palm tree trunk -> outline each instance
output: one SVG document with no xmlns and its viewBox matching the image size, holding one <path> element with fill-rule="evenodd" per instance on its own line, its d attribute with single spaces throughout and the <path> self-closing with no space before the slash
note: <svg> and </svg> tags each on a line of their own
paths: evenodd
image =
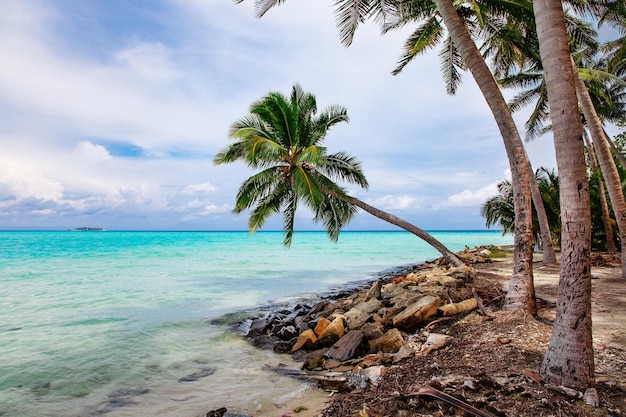
<svg viewBox="0 0 626 417">
<path fill-rule="evenodd" d="M 545 75 L 560 183 L 560 193 L 562 228 L 561 265 L 557 296 L 556 316 L 549 345 L 542 363 L 541 372 L 549 382 L 583 391 L 595 385 L 592 337 L 590 252 L 591 228 L 588 183 L 584 154 L 581 123 L 562 4 L 560 0 L 534 0 L 534 11 L 541 56 Z"/>
<path fill-rule="evenodd" d="M 612 253 L 616 253 L 617 251 L 614 240 L 614 232 L 611 223 L 610 213 L 603 179 L 600 175 L 601 173 L 594 148 L 594 144 L 590 141 L 588 136 L 583 129 L 583 135 L 587 148 L 592 168 L 592 172 L 598 176 L 598 191 L 602 213 L 602 219 L 606 238 L 607 252 Z"/>
<path fill-rule="evenodd" d="M 609 195 L 617 223 L 621 243 L 622 279 L 626 279 L 626 239 L 626 203 L 621 185 L 619 174 L 610 150 L 605 138 L 604 131 L 602 125 L 593 105 L 588 91 L 583 81 L 573 60 L 570 58 L 576 85 L 576 91 L 578 96 L 578 100 L 582 106 L 584 115 L 590 130 L 592 139 L 598 156 L 598 160 L 605 180 L 608 188 Z"/>
<path fill-rule="evenodd" d="M 496 81 L 477 48 L 465 24 L 458 14 L 451 0 L 434 0 L 453 41 L 484 96 L 493 114 L 503 139 L 511 170 L 514 199 L 515 221 L 514 246 L 514 266 L 503 308 L 510 310 L 524 310 L 532 314 L 537 313 L 532 270 L 533 247 L 531 193 L 531 169 L 518 131 L 510 111 Z"/>
<path fill-rule="evenodd" d="M 420 228 L 406 221 L 391 214 L 378 209 L 356 198 L 347 196 L 341 196 L 327 190 L 326 192 L 334 196 L 357 206 L 372 215 L 391 224 L 395 225 L 413 234 L 426 242 L 443 255 L 446 260 L 456 267 L 466 267 L 465 263 L 452 252 L 446 248 L 447 247 L 427 232 Z"/>
<path fill-rule="evenodd" d="M 530 176 L 531 186 L 531 193 L 533 202 L 539 223 L 542 247 L 542 252 L 543 256 L 542 261 L 542 265 L 556 265 L 557 262 L 554 247 L 552 241 L 552 234 L 550 228 L 548 219 L 542 197 L 537 182 L 535 174 Z M 533 172 L 532 167 L 528 159 L 529 170 Z"/>
</svg>

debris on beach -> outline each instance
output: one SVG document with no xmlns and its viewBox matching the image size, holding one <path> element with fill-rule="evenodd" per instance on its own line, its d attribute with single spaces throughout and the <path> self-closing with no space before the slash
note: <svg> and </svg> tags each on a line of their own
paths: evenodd
<svg viewBox="0 0 626 417">
<path fill-rule="evenodd" d="M 313 382 L 332 395 L 332 399 L 320 415 L 324 417 L 347 416 L 455 415 L 459 412 L 483 416 L 552 416 L 554 410 L 564 411 L 568 415 L 601 416 L 590 407 L 602 406 L 614 416 L 623 416 L 626 406 L 620 406 L 626 394 L 619 380 L 599 380 L 598 391 L 604 393 L 569 393 L 562 387 L 546 386 L 536 371 L 549 341 L 550 329 L 549 319 L 535 319 L 524 314 L 500 311 L 507 275 L 497 266 L 489 267 L 495 252 L 501 258 L 508 248 L 487 246 L 468 249 L 457 253 L 469 266 L 456 269 L 440 259 L 417 266 L 392 276 L 388 276 L 353 291 L 284 307 L 279 306 L 240 324 L 239 330 L 254 346 L 289 354 L 301 366 L 297 368 L 281 365 L 267 367 L 274 372 Z M 596 359 L 599 371 L 614 363 L 624 363 L 625 352 L 604 346 Z M 540 299 L 539 304 L 553 310 L 554 305 Z M 411 414 L 418 409 L 428 414 Z M 524 413 L 532 405 L 532 414 Z"/>
</svg>

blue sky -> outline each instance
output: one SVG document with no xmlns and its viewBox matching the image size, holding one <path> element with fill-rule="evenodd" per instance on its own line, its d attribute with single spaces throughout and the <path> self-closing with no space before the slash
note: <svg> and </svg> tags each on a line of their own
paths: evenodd
<svg viewBox="0 0 626 417">
<path fill-rule="evenodd" d="M 398 76 L 390 75 L 409 31 L 401 31 L 381 36 L 378 27 L 368 23 L 360 28 L 351 48 L 340 45 L 331 1 L 291 0 L 257 20 L 252 0 L 236 5 L 230 0 L 4 0 L 0 23 L 0 143 L 0 229 L 62 229 L 83 226 L 138 230 L 245 230 L 247 216 L 231 214 L 237 187 L 251 172 L 239 163 L 217 167 L 212 164 L 214 154 L 228 143 L 228 125 L 245 114 L 250 104 L 271 90 L 288 93 L 294 82 L 316 95 L 320 109 L 332 104 L 346 105 L 351 123 L 334 126 L 325 142 L 331 152 L 344 150 L 360 159 L 370 184 L 369 190 L 349 190 L 356 197 L 429 230 L 485 228 L 479 205 L 496 192 L 496 183 L 506 177 L 509 165 L 494 121 L 472 78 L 467 73 L 457 96 L 447 96 L 439 70 L 437 51 L 417 59 Z M 534 167 L 554 165 L 553 144 L 547 136 L 527 146 Z M 394 229 L 362 212 L 349 224 L 349 229 Z M 299 214 L 297 228 L 315 229 L 307 212 Z M 280 217 L 269 222 L 265 229 L 281 229 Z M 525 115 L 519 115 L 521 130 Z"/>
</svg>

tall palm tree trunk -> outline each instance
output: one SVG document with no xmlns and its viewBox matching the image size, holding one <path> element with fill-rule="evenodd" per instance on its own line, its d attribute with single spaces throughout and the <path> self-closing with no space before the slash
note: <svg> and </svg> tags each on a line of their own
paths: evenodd
<svg viewBox="0 0 626 417">
<path fill-rule="evenodd" d="M 592 168 L 592 172 L 598 176 L 598 191 L 602 214 L 602 219 L 606 238 L 607 252 L 616 254 L 617 250 L 614 240 L 614 232 L 611 223 L 610 213 L 603 179 L 600 175 L 601 171 L 597 161 L 596 152 L 594 149 L 594 145 L 589 138 L 586 132 L 583 129 L 583 135 L 587 148 Z"/>
<path fill-rule="evenodd" d="M 624 196 L 618 171 L 605 137 L 601 122 L 596 112 L 587 89 L 577 67 L 572 58 L 571 65 L 574 70 L 574 74 L 578 99 L 582 106 L 584 115 L 590 130 L 592 139 L 598 156 L 598 160 L 605 180 L 607 185 L 609 195 L 617 223 L 621 243 L 622 279 L 626 279 L 626 239 L 626 203 Z"/>
<path fill-rule="evenodd" d="M 542 262 L 543 265 L 554 265 L 557 263 L 556 256 L 552 240 L 552 235 L 542 196 L 537 183 L 536 175 L 530 175 L 531 185 L 530 183 L 532 200 L 535 207 L 535 211 L 537 214 L 540 230 L 543 257 Z M 529 171 L 533 172 L 532 167 L 528 159 Z"/>
<path fill-rule="evenodd" d="M 551 339 L 540 370 L 549 382 L 583 391 L 595 385 L 593 348 L 592 343 L 590 245 L 591 236 L 590 204 L 580 117 L 562 4 L 560 0 L 534 0 L 534 11 L 541 56 L 544 69 L 553 130 L 557 164 L 560 180 L 560 193 L 562 228 L 560 280 L 558 286 L 556 313 Z"/>
<path fill-rule="evenodd" d="M 533 250 L 532 217 L 530 178 L 532 174 L 520 136 L 509 109 L 496 81 L 472 39 L 465 24 L 458 14 L 451 0 L 434 0 L 454 43 L 457 47 L 465 63 L 472 74 L 485 98 L 494 116 L 504 142 L 511 169 L 514 198 L 515 220 L 514 247 L 514 262 L 513 271 L 505 301 L 504 308 L 510 310 L 524 310 L 532 314 L 536 314 L 536 304 L 532 270 Z"/>
</svg>

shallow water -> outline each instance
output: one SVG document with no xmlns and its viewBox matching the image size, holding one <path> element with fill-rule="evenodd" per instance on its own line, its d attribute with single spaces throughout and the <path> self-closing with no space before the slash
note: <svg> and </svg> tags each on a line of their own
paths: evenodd
<svg viewBox="0 0 626 417">
<path fill-rule="evenodd" d="M 282 233 L 264 232 L 251 236 L 244 232 L 0 232 L 0 416 L 131 416 L 142 415 L 169 416 L 194 416 L 221 406 L 242 412 L 263 413 L 294 396 L 301 395 L 306 385 L 264 370 L 264 365 L 288 362 L 290 358 L 251 348 L 247 343 L 214 321 L 222 315 L 253 308 L 266 303 L 309 296 L 355 280 L 370 279 L 383 270 L 438 257 L 438 253 L 414 236 L 403 232 L 344 232 L 337 244 L 329 242 L 324 232 L 297 232 L 290 250 L 282 247 Z M 441 232 L 433 234 L 453 251 L 482 244 L 511 244 L 513 238 L 496 232 Z M 180 378 L 203 371 L 212 374 L 190 382 L 179 382 Z"/>
</svg>

